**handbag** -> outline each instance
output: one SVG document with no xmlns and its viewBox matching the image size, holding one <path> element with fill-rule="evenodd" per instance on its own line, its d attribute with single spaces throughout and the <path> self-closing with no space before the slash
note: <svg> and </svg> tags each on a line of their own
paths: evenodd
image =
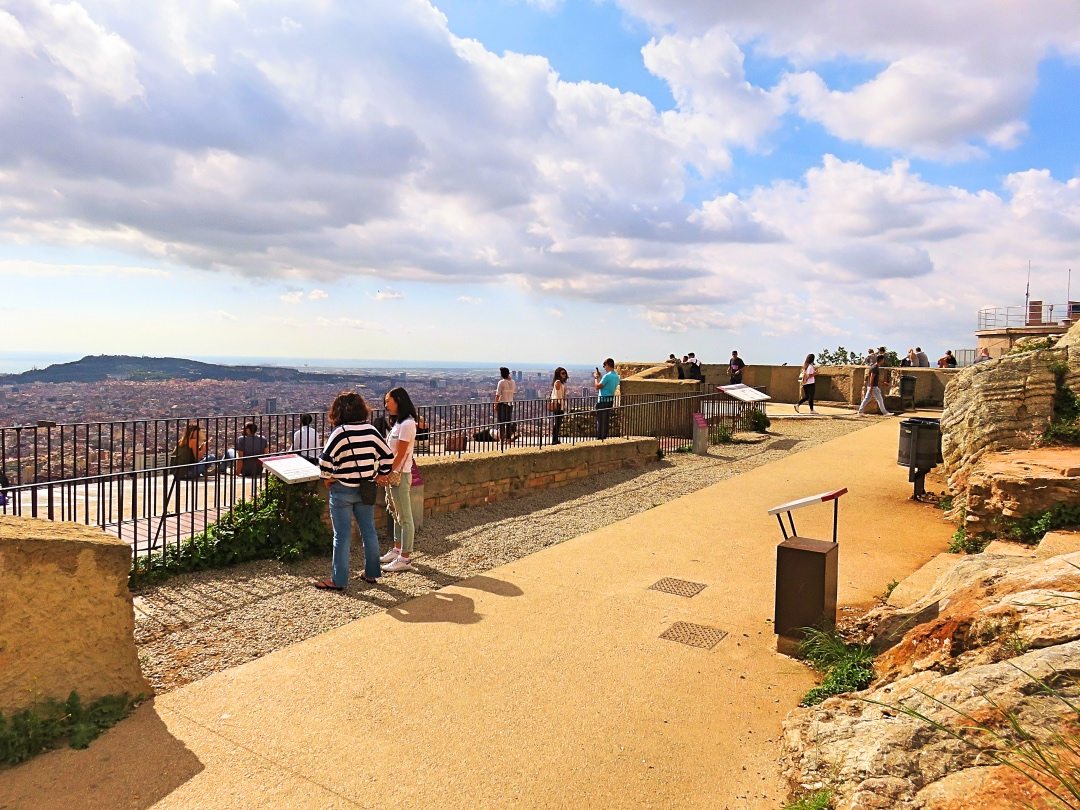
<svg viewBox="0 0 1080 810">
<path fill-rule="evenodd" d="M 377 498 L 377 487 L 373 479 L 365 479 L 360 482 L 359 488 L 359 492 L 362 504 L 370 506 L 374 506 Z"/>
<path fill-rule="evenodd" d="M 374 478 L 370 479 L 361 479 L 359 486 L 359 493 L 362 505 L 374 506 L 377 499 L 377 487 Z M 350 452 L 355 460 L 357 455 L 352 443 L 351 437 L 346 439 Z"/>
<path fill-rule="evenodd" d="M 548 404 L 548 412 L 559 412 L 560 409 L 558 401 L 554 400 L 550 400 Z"/>
</svg>

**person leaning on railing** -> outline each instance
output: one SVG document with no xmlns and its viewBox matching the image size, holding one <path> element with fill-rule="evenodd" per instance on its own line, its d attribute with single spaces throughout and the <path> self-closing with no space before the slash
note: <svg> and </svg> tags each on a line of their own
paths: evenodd
<svg viewBox="0 0 1080 810">
<path fill-rule="evenodd" d="M 620 381 L 620 377 L 615 371 L 615 364 L 613 358 L 607 358 L 604 362 L 605 372 L 602 376 L 597 368 L 594 374 L 594 385 L 598 393 L 596 406 L 597 426 L 597 440 L 607 440 L 611 412 L 614 406 L 614 397 Z"/>
<path fill-rule="evenodd" d="M 235 451 L 238 462 L 237 474 L 247 477 L 260 476 L 262 469 L 261 459 L 255 458 L 267 452 L 269 444 L 266 438 L 258 434 L 258 426 L 253 421 L 245 424 L 241 437 L 236 438 Z"/>
<path fill-rule="evenodd" d="M 560 444 L 560 431 L 565 412 L 566 392 L 566 384 L 568 380 L 568 371 L 562 367 L 557 367 L 554 372 L 552 389 L 549 404 L 549 410 L 553 416 L 551 437 L 553 446 Z"/>
<path fill-rule="evenodd" d="M 506 367 L 500 367 L 500 379 L 497 385 L 493 407 L 496 413 L 496 418 L 499 428 L 499 436 L 502 441 L 513 441 L 515 437 L 515 426 L 512 421 L 514 395 L 516 391 L 516 385 L 511 377 L 510 369 Z"/>
</svg>

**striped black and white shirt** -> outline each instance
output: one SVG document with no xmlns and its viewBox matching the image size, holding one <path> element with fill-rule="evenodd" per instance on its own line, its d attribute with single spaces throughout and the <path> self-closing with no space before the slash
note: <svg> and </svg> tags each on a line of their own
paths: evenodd
<svg viewBox="0 0 1080 810">
<path fill-rule="evenodd" d="M 356 425 L 340 425 L 332 431 L 319 458 L 320 471 L 324 477 L 330 477 L 347 486 L 359 487 L 361 480 L 372 479 L 378 474 L 390 473 L 393 455 L 380 433 L 370 423 Z"/>
</svg>

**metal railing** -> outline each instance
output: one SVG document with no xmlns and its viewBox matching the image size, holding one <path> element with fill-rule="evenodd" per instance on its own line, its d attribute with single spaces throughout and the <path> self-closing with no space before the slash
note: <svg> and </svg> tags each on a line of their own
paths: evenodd
<svg viewBox="0 0 1080 810">
<path fill-rule="evenodd" d="M 268 439 L 268 453 L 288 450 L 304 412 L 277 414 L 241 414 L 216 417 L 124 420 L 107 422 L 59 423 L 44 421 L 35 424 L 0 427 L 0 468 L 14 485 L 125 473 L 167 466 L 187 424 L 198 424 L 208 454 L 220 459 L 234 446 L 246 423 L 255 423 L 258 434 Z M 416 450 L 418 456 L 457 452 L 429 438 L 433 433 L 449 432 L 473 438 L 484 424 L 496 421 L 492 402 L 422 406 L 417 409 L 421 425 Z M 535 419 L 550 417 L 547 398 L 513 402 L 513 421 L 524 426 L 518 433 L 519 445 L 536 446 L 543 441 Z M 681 394 L 656 395 L 646 394 L 620 397 L 622 405 L 646 404 L 686 396 Z M 321 443 L 328 434 L 325 411 L 311 411 L 312 425 Z M 571 411 L 590 410 L 596 401 L 594 397 L 566 397 L 566 408 Z M 385 426 L 388 414 L 381 408 L 372 410 L 371 421 L 378 426 Z M 478 440 L 473 450 L 482 449 Z"/>
<path fill-rule="evenodd" d="M 1061 304 L 1045 304 L 1040 301 L 1033 301 L 1027 306 L 1022 305 L 1002 307 L 991 307 L 980 309 L 978 313 L 978 330 L 1017 328 L 1028 326 L 1066 326 L 1080 319 L 1080 302 L 1072 302 Z"/>
<path fill-rule="evenodd" d="M 202 460 L 178 467 L 164 463 L 114 470 L 105 469 L 63 478 L 14 483 L 4 491 L 0 513 L 93 525 L 128 542 L 137 558 L 179 544 L 203 531 L 238 502 L 258 497 L 265 487 L 265 471 L 250 477 L 237 474 L 240 462 L 221 458 L 212 462 Z M 424 455 L 450 455 L 509 450 L 518 447 L 551 447 L 556 423 L 560 445 L 597 441 L 598 415 L 595 398 L 568 398 L 565 414 L 549 413 L 546 400 L 531 401 L 513 415 L 512 428 L 498 422 L 489 408 L 484 419 L 469 423 L 467 418 L 481 415 L 467 406 L 458 419 L 442 414 L 448 425 L 419 435 L 415 450 L 421 469 Z M 749 411 L 761 406 L 734 401 L 720 394 L 668 394 L 616 398 L 608 414 L 607 440 L 655 437 L 665 453 L 690 445 L 694 412 L 702 412 L 711 426 L 723 426 L 733 433 L 743 425 Z M 289 425 L 298 414 L 280 415 L 281 425 Z M 169 436 L 176 436 L 173 424 L 185 425 L 186 420 L 171 420 Z M 280 454 L 273 446 L 258 458 Z M 222 417 L 242 425 L 247 417 Z M 141 451 L 133 456 L 140 460 L 154 457 Z M 130 447 L 117 458 L 132 459 Z M 143 422 L 123 422 L 115 425 L 147 424 Z"/>
</svg>

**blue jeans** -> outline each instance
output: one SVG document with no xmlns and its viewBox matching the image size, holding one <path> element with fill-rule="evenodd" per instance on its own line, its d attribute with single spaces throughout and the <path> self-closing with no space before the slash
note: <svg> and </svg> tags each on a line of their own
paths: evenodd
<svg viewBox="0 0 1080 810">
<path fill-rule="evenodd" d="M 329 505 L 334 537 L 333 544 L 332 580 L 337 587 L 347 587 L 349 579 L 349 565 L 352 524 L 354 517 L 360 530 L 365 554 L 365 576 L 376 579 L 381 574 L 378 539 L 374 519 L 374 506 L 362 504 L 359 488 L 347 486 L 335 481 L 329 488 Z"/>
</svg>

